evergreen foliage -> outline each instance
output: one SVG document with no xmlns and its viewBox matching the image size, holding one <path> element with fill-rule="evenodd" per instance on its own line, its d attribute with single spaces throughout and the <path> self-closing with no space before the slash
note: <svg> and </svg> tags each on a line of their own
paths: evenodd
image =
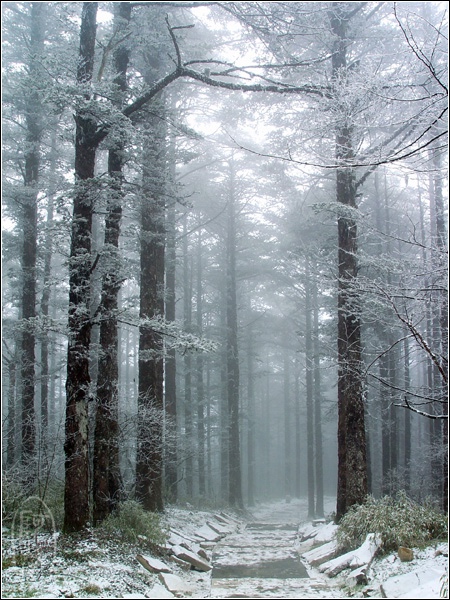
<svg viewBox="0 0 450 600">
<path fill-rule="evenodd" d="M 341 520 L 337 536 L 337 540 L 342 550 L 348 550 L 357 548 L 362 544 L 369 533 L 377 533 L 381 535 L 383 552 L 396 551 L 399 546 L 414 547 L 427 544 L 431 541 L 446 538 L 448 529 L 447 516 L 442 512 L 429 500 L 419 503 L 409 498 L 403 490 L 394 496 L 385 496 L 379 500 L 369 495 L 363 504 L 351 508 Z"/>
</svg>

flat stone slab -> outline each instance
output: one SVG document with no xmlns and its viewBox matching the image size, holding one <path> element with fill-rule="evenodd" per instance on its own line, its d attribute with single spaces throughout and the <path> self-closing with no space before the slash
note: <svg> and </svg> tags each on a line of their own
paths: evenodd
<svg viewBox="0 0 450 600">
<path fill-rule="evenodd" d="M 171 569 L 163 562 L 158 559 L 148 556 L 144 556 L 139 554 L 135 557 L 141 565 L 147 570 L 153 573 L 158 573 L 163 572 L 170 573 Z"/>
<path fill-rule="evenodd" d="M 160 573 L 158 576 L 160 580 L 164 585 L 166 589 L 177 597 L 181 597 L 185 594 L 190 595 L 195 591 L 194 587 L 184 580 L 176 575 L 167 573 Z"/>
<path fill-rule="evenodd" d="M 440 578 L 443 574 L 443 570 L 431 568 L 425 572 L 423 571 L 415 571 L 392 577 L 387 580 L 379 587 L 384 598 L 398 598 L 407 594 L 419 587 L 421 587 L 428 583 Z"/>
<path fill-rule="evenodd" d="M 172 550 L 176 557 L 188 563 L 190 563 L 193 568 L 197 570 L 206 572 L 211 570 L 212 566 L 205 560 L 198 555 L 180 546 L 174 546 Z"/>
<path fill-rule="evenodd" d="M 220 540 L 223 536 L 212 530 L 208 525 L 204 525 L 199 529 L 194 534 L 200 538 L 202 538 L 206 541 L 212 542 L 216 542 Z"/>
</svg>

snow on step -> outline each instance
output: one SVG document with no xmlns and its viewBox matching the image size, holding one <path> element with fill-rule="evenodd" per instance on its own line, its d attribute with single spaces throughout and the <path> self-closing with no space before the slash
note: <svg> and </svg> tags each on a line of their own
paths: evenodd
<svg viewBox="0 0 450 600">
<path fill-rule="evenodd" d="M 349 567 L 355 569 L 362 566 L 370 564 L 379 548 L 381 545 L 381 538 L 377 535 L 372 533 L 367 535 L 366 539 L 362 546 L 356 550 L 344 554 L 324 563 L 319 567 L 319 571 L 324 572 L 331 577 L 335 576 L 343 570 Z"/>
<path fill-rule="evenodd" d="M 338 529 L 337 525 L 333 523 L 329 523 L 318 528 L 317 533 L 314 538 L 315 543 L 320 543 L 329 542 L 334 539 L 335 536 Z"/>
<path fill-rule="evenodd" d="M 300 540 L 301 541 L 305 541 L 309 539 L 314 538 L 317 534 L 319 530 L 318 528 L 310 524 L 309 524 L 299 528 L 298 533 Z"/>
<path fill-rule="evenodd" d="M 193 586 L 176 575 L 172 574 L 163 573 L 159 573 L 158 577 L 164 585 L 166 589 L 177 597 L 181 597 L 185 594 L 191 595 L 195 591 Z M 162 596 L 152 596 L 155 598 L 159 598 Z"/>
<path fill-rule="evenodd" d="M 212 568 L 210 564 L 195 553 L 188 550 L 180 546 L 173 546 L 172 551 L 177 558 L 186 562 L 190 563 L 194 569 L 201 571 L 210 571 Z"/>
<path fill-rule="evenodd" d="M 214 523 L 210 521 L 207 521 L 206 525 L 210 527 L 212 530 L 218 534 L 223 535 L 227 535 L 232 532 L 232 528 L 227 528 L 217 523 Z"/>
<path fill-rule="evenodd" d="M 308 551 L 302 554 L 302 557 L 309 563 L 313 566 L 317 566 L 331 559 L 336 555 L 338 547 L 337 546 L 337 542 L 333 540 L 329 542 L 318 547 Z"/>
<path fill-rule="evenodd" d="M 163 572 L 170 573 L 171 569 L 163 562 L 153 557 L 145 556 L 139 554 L 135 557 L 138 561 L 144 568 L 153 573 L 158 573 Z"/>
<path fill-rule="evenodd" d="M 220 540 L 223 536 L 212 530 L 209 526 L 205 524 L 199 529 L 195 532 L 195 535 L 209 542 L 216 542 Z"/>
<path fill-rule="evenodd" d="M 421 588 L 419 592 L 429 591 L 429 586 L 434 584 L 437 579 L 439 583 L 438 589 L 440 590 L 441 581 L 439 582 L 440 578 L 443 574 L 443 570 L 430 568 L 425 571 L 415 571 L 392 577 L 387 580 L 379 587 L 383 598 L 429 598 L 434 596 L 415 596 L 417 588 Z"/>
</svg>

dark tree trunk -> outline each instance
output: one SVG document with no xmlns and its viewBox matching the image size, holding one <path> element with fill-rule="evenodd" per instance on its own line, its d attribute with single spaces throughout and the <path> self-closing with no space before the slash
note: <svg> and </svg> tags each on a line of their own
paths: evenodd
<svg viewBox="0 0 450 600">
<path fill-rule="evenodd" d="M 230 435 L 229 440 L 229 501 L 232 506 L 243 507 L 240 453 L 239 374 L 237 302 L 236 277 L 236 228 L 235 199 L 236 187 L 234 165 L 231 161 L 229 173 L 228 213 L 227 224 L 227 288 L 226 292 L 227 314 L 227 337 L 226 341 L 227 353 L 227 378 L 228 400 L 229 428 Z"/>
<path fill-rule="evenodd" d="M 220 467 L 221 479 L 220 483 L 221 493 L 222 500 L 228 499 L 229 479 L 229 423 L 228 400 L 228 394 L 227 357 L 227 349 L 224 344 L 220 356 Z M 227 315 L 226 294 L 226 288 L 222 290 L 224 299 L 221 308 L 221 330 L 224 338 L 226 336 L 227 327 L 226 324 Z"/>
<path fill-rule="evenodd" d="M 349 213 L 338 216 L 338 414 L 338 483 L 336 516 L 338 521 L 352 505 L 362 503 L 367 495 L 367 473 L 365 427 L 362 376 L 362 358 L 359 297 L 356 287 L 358 274 L 357 255 L 357 228 L 355 219 Z M 348 17 L 346 13 L 349 9 L 347 4 L 333 3 L 331 13 L 331 29 L 336 41 L 332 58 L 333 81 L 340 86 L 347 72 L 347 50 L 348 44 L 347 33 Z M 353 168 L 338 168 L 336 174 L 336 194 L 337 202 L 351 211 L 357 208 L 357 188 Z M 343 123 L 336 128 L 336 164 L 350 164 L 354 158 L 351 123 Z"/>
<path fill-rule="evenodd" d="M 163 386 L 163 343 L 161 334 L 152 327 L 146 320 L 164 316 L 165 208 L 165 169 L 164 165 L 165 153 L 165 126 L 161 117 L 163 110 L 163 100 L 152 102 L 152 112 L 146 115 L 144 138 L 143 177 L 141 217 L 140 284 L 139 386 L 138 439 L 136 470 L 136 494 L 146 510 L 163 511 L 163 439 L 164 417 Z"/>
<path fill-rule="evenodd" d="M 34 1 L 30 6 L 29 76 L 35 80 L 29 84 L 25 99 L 26 145 L 24 176 L 24 192 L 22 202 L 22 226 L 23 230 L 22 261 L 22 314 L 23 328 L 21 342 L 22 351 L 21 364 L 22 398 L 22 464 L 25 470 L 25 478 L 32 483 L 36 475 L 30 471 L 36 450 L 36 420 L 34 404 L 35 390 L 35 350 L 36 336 L 34 322 L 36 315 L 36 291 L 37 231 L 37 202 L 40 156 L 40 143 L 42 135 L 42 109 L 40 93 L 37 87 L 39 81 L 40 63 L 44 42 L 44 26 L 46 5 Z"/>
<path fill-rule="evenodd" d="M 67 362 L 65 438 L 65 503 L 64 532 L 80 531 L 89 521 L 88 403 L 90 382 L 89 365 L 89 354 L 91 330 L 91 322 L 89 313 L 90 301 L 90 277 L 93 266 L 91 262 L 91 243 L 92 221 L 95 191 L 94 173 L 97 144 L 92 140 L 97 127 L 90 114 L 79 111 L 75 117 L 76 128 L 75 151 L 75 172 L 76 186 L 73 207 L 72 231 L 69 266 L 69 336 Z M 92 78 L 95 53 L 97 2 L 84 2 L 83 6 L 80 33 L 80 50 L 77 80 L 79 85 L 88 85 Z"/>
<path fill-rule="evenodd" d="M 109 515 L 120 500 L 121 484 L 119 453 L 119 368 L 118 360 L 119 342 L 117 317 L 122 276 L 121 264 L 119 254 L 119 241 L 122 215 L 123 175 L 125 141 L 122 133 L 108 153 L 108 172 L 110 179 L 110 188 L 108 197 L 103 254 L 105 269 L 102 279 L 102 287 L 99 311 L 100 321 L 100 351 L 98 365 L 93 464 L 93 513 L 94 523 L 99 523 Z M 116 106 L 120 108 L 123 104 L 127 85 L 127 73 L 130 51 L 126 43 L 121 43 L 114 52 L 114 66 L 116 74 L 114 81 L 116 98 L 114 99 Z M 120 38 L 126 32 L 131 16 L 131 6 L 129 2 L 122 2 L 115 6 L 115 32 Z"/>
</svg>

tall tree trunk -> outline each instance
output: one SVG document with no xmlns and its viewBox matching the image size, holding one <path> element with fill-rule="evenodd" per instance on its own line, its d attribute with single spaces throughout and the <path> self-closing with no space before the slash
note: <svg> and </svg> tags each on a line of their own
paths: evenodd
<svg viewBox="0 0 450 600">
<path fill-rule="evenodd" d="M 203 354 L 200 350 L 197 355 L 196 375 L 197 397 L 197 430 L 198 446 L 197 450 L 198 460 L 199 496 L 204 497 L 206 491 L 205 480 L 205 429 L 204 406 L 205 399 L 203 378 L 204 364 Z M 196 302 L 196 318 L 197 334 L 200 338 L 203 333 L 202 294 L 202 256 L 201 252 L 202 248 L 202 237 L 201 229 L 198 233 L 197 260 L 197 279 Z"/>
<path fill-rule="evenodd" d="M 220 482 L 221 498 L 224 500 L 228 499 L 229 479 L 229 430 L 228 391 L 227 358 L 227 348 L 224 343 L 220 357 L 220 456 L 220 470 L 221 478 Z M 222 291 L 223 297 L 223 301 L 221 307 L 221 330 L 223 335 L 226 339 L 227 331 L 227 314 L 226 291 L 226 280 Z"/>
<path fill-rule="evenodd" d="M 34 321 L 36 314 L 36 291 L 37 231 L 37 203 L 40 157 L 40 145 L 42 134 L 42 112 L 41 95 L 37 86 L 40 79 L 40 62 L 44 45 L 45 3 L 33 2 L 30 7 L 29 71 L 30 80 L 25 97 L 26 146 L 24 176 L 24 192 L 22 202 L 22 224 L 23 232 L 22 255 L 22 291 L 21 295 L 23 328 L 21 342 L 22 351 L 21 364 L 22 398 L 22 461 L 26 480 L 32 483 L 35 478 L 35 473 L 31 472 L 36 450 L 36 420 L 34 404 L 35 392 L 35 349 L 36 337 Z"/>
<path fill-rule="evenodd" d="M 122 213 L 123 189 L 123 174 L 125 142 L 123 132 L 108 153 L 108 174 L 110 178 L 110 188 L 107 201 L 107 214 L 105 224 L 104 246 L 102 251 L 105 271 L 103 275 L 100 305 L 98 313 L 100 318 L 100 349 L 98 369 L 93 462 L 93 513 L 94 523 L 99 523 L 109 515 L 120 500 L 121 484 L 119 453 L 119 364 L 118 360 L 119 346 L 118 319 L 119 296 L 122 280 L 122 271 L 119 253 L 119 244 Z M 122 107 L 127 86 L 127 73 L 130 51 L 127 43 L 120 43 L 114 53 L 114 67 L 116 74 L 114 81 L 116 96 L 113 101 L 118 108 Z M 131 16 L 131 3 L 121 1 L 115 8 L 114 32 L 120 38 L 126 33 Z"/>
<path fill-rule="evenodd" d="M 49 333 L 45 326 L 45 322 L 49 316 L 51 288 L 50 277 L 51 279 L 52 255 L 53 251 L 52 232 L 54 213 L 55 182 L 56 172 L 57 151 L 56 136 L 56 124 L 52 133 L 49 172 L 50 171 L 50 181 L 48 191 L 46 227 L 45 233 L 44 252 L 43 288 L 41 300 L 41 313 L 44 323 L 43 331 L 41 337 L 41 390 L 40 394 L 41 412 L 41 446 L 45 457 L 47 448 L 49 420 L 49 385 L 50 381 L 49 358 Z"/>
<path fill-rule="evenodd" d="M 81 530 L 89 522 L 89 473 L 88 450 L 88 405 L 90 380 L 89 369 L 89 356 L 91 329 L 91 321 L 89 313 L 90 301 L 90 277 L 94 266 L 91 261 L 91 239 L 94 199 L 96 187 L 94 177 L 97 144 L 93 141 L 96 125 L 90 114 L 81 110 L 76 114 L 75 165 L 75 195 L 73 205 L 72 231 L 69 266 L 69 336 L 67 362 L 65 436 L 65 502 L 64 531 L 68 533 Z M 80 33 L 80 51 L 77 75 L 77 84 L 87 87 L 92 79 L 95 53 L 97 2 L 84 2 L 83 6 Z M 90 98 L 86 90 L 86 100 Z"/>
<path fill-rule="evenodd" d="M 405 410 L 404 423 L 405 436 L 404 437 L 404 461 L 405 483 L 405 491 L 409 494 L 411 487 L 411 452 L 412 448 L 411 431 L 411 410 Z M 410 388 L 410 360 L 409 343 L 408 338 L 405 337 L 403 343 L 404 365 L 404 387 L 407 400 L 408 398 L 408 391 Z"/>
<path fill-rule="evenodd" d="M 16 373 L 16 368 L 18 351 L 17 348 L 8 361 L 8 419 L 7 442 L 7 467 L 9 468 L 14 467 L 16 455 Z"/>
<path fill-rule="evenodd" d="M 284 350 L 283 364 L 284 378 L 283 385 L 284 407 L 284 433 L 285 475 L 285 494 L 286 498 L 291 497 L 293 492 L 292 487 L 292 461 L 291 438 L 291 432 L 292 410 L 290 390 L 290 360 L 287 347 Z"/>
<path fill-rule="evenodd" d="M 314 388 L 314 430 L 315 452 L 315 474 L 316 498 L 315 513 L 316 517 L 324 517 L 323 465 L 322 428 L 321 394 L 320 359 L 319 334 L 319 312 L 317 288 L 317 283 L 314 278 L 312 286 L 313 324 Z"/>
<path fill-rule="evenodd" d="M 185 468 L 186 493 L 189 499 L 193 497 L 193 448 L 194 444 L 193 431 L 192 388 L 192 355 L 190 351 L 186 351 L 184 358 L 184 411 L 185 433 L 185 451 L 186 453 Z M 187 333 L 191 333 L 192 329 L 192 271 L 189 259 L 188 246 L 187 217 L 187 213 L 185 213 L 183 223 L 183 300 L 184 322 L 184 329 Z"/>
<path fill-rule="evenodd" d="M 302 462 L 301 457 L 301 427 L 300 408 L 299 369 L 299 361 L 296 357 L 295 364 L 295 379 L 294 383 L 295 385 L 294 389 L 295 407 L 295 458 L 296 456 L 295 465 L 296 465 L 295 472 L 295 494 L 298 499 L 301 495 L 301 466 Z"/>
<path fill-rule="evenodd" d="M 171 501 L 175 502 L 177 498 L 177 482 L 178 478 L 177 471 L 178 454 L 177 443 L 177 409 L 176 386 L 176 352 L 173 347 L 166 350 L 165 361 L 165 403 L 166 429 L 168 440 L 165 450 L 165 477 L 168 494 Z M 166 270 L 165 303 L 166 319 L 169 323 L 175 321 L 176 298 L 175 293 L 176 258 L 176 198 L 171 196 L 167 206 L 166 221 Z"/>
<path fill-rule="evenodd" d="M 250 322 L 247 341 L 247 399 L 248 403 L 247 410 L 248 410 L 247 447 L 248 473 L 247 478 L 247 498 L 249 506 L 255 506 L 255 416 L 254 368 L 253 343 L 253 328 Z"/>
<path fill-rule="evenodd" d="M 306 398 L 307 420 L 307 470 L 308 492 L 308 518 L 314 518 L 315 514 L 315 482 L 314 459 L 314 408 L 313 385 L 313 355 L 312 332 L 311 301 L 310 284 L 309 280 L 310 274 L 308 265 L 305 281 L 305 359 L 306 381 Z"/>
<path fill-rule="evenodd" d="M 161 117 L 164 106 L 163 99 L 152 101 L 151 111 L 147 112 L 144 127 L 143 174 L 141 218 L 140 281 L 140 321 L 139 354 L 139 382 L 138 441 L 136 471 L 136 494 L 146 510 L 163 511 L 163 439 L 164 417 L 163 386 L 163 345 L 162 336 L 147 320 L 164 316 L 165 208 L 165 125 Z"/>
<path fill-rule="evenodd" d="M 362 356 L 359 297 L 356 287 L 358 274 L 357 255 L 357 224 L 350 212 L 344 212 L 338 218 L 338 414 L 338 483 L 336 516 L 338 521 L 352 505 L 363 502 L 367 494 L 367 468 L 362 373 Z M 335 41 L 332 58 L 332 76 L 336 85 L 340 85 L 347 72 L 348 24 L 348 5 L 334 2 L 330 13 L 331 29 L 335 37 Z M 350 167 L 336 169 L 336 197 L 339 204 L 352 210 L 357 208 L 357 189 L 354 170 Z M 336 160 L 338 165 L 351 163 L 354 158 L 351 121 L 338 125 L 336 131 Z"/>
<path fill-rule="evenodd" d="M 238 336 L 236 274 L 236 224 L 235 203 L 236 185 L 234 164 L 232 160 L 229 164 L 229 184 L 227 222 L 227 291 L 226 295 L 227 309 L 227 336 L 226 340 L 227 354 L 227 376 L 229 427 L 229 501 L 232 506 L 243 507 L 240 449 L 240 426 L 239 375 Z"/>
</svg>

